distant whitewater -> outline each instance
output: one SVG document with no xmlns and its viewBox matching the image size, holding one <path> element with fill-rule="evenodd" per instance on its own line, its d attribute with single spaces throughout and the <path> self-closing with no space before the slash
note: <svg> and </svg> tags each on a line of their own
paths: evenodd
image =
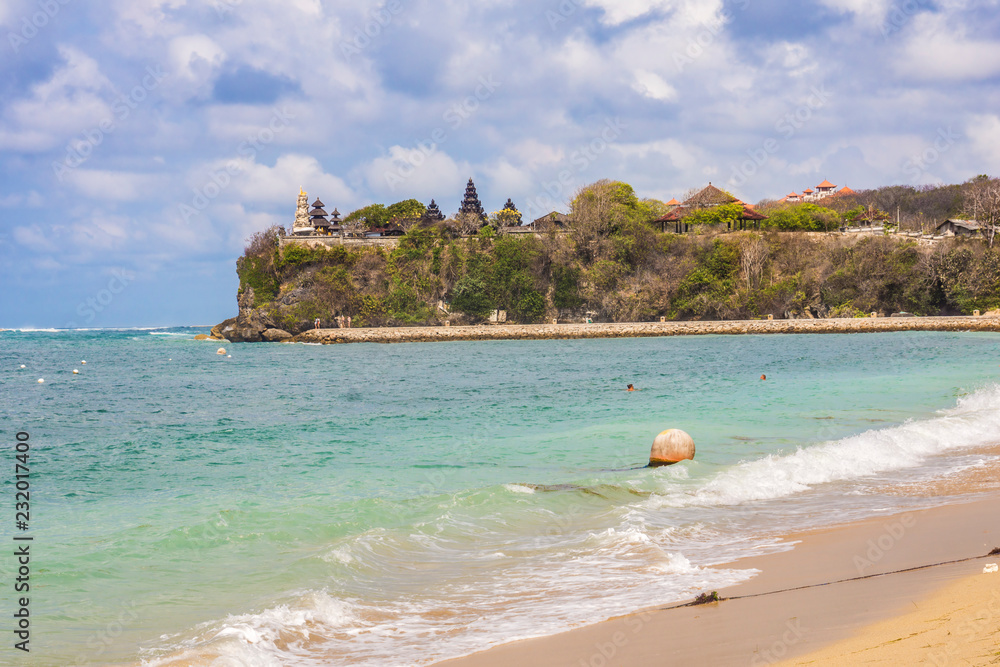
<svg viewBox="0 0 1000 667">
<path fill-rule="evenodd" d="M 960 477 L 966 470 L 997 466 L 1000 441 L 1000 391 L 995 354 L 1000 335 L 933 333 L 462 343 L 332 347 L 229 344 L 231 358 L 214 354 L 218 345 L 193 340 L 202 328 L 5 333 L 0 351 L 0 405 L 7 421 L 43 445 L 35 465 L 47 488 L 39 497 L 36 540 L 46 546 L 46 567 L 59 584 L 46 590 L 57 616 L 38 611 L 47 639 L 45 662 L 70 665 L 81 659 L 81 646 L 98 645 L 102 651 L 82 654 L 91 664 L 214 665 L 423 665 L 518 638 L 548 634 L 648 606 L 678 601 L 751 578 L 739 559 L 781 548 L 779 538 L 790 531 L 957 500 L 897 491 Z M 692 433 L 699 447 L 695 461 L 661 469 L 642 469 L 653 435 L 670 426 Z M 88 642 L 111 623 L 123 630 L 111 645 Z"/>
</svg>

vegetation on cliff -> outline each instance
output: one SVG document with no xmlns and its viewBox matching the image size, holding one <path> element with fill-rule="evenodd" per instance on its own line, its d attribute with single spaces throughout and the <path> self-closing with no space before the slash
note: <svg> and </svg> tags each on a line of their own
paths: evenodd
<svg viewBox="0 0 1000 667">
<path fill-rule="evenodd" d="M 929 245 L 894 236 L 855 236 L 795 233 L 781 230 L 821 231 L 835 227 L 861 205 L 857 200 L 840 202 L 842 213 L 823 206 L 773 207 L 768 223 L 761 231 L 724 233 L 708 219 L 686 235 L 664 233 L 649 222 L 664 211 L 661 203 L 637 198 L 630 185 L 604 180 L 582 189 L 571 203 L 574 226 L 570 233 L 551 231 L 536 235 L 501 235 L 490 225 L 469 238 L 455 238 L 445 227 L 411 228 L 395 248 L 338 246 L 313 248 L 291 243 L 279 249 L 280 226 L 254 234 L 237 264 L 242 306 L 256 309 L 270 326 L 296 333 L 312 326 L 315 318 L 330 326 L 338 315 L 352 318 L 354 326 L 391 326 L 483 321 L 495 311 L 506 311 L 507 321 L 523 323 L 590 316 L 599 321 L 647 321 L 657 319 L 723 319 L 796 316 L 837 317 L 904 311 L 922 315 L 968 313 L 1000 307 L 1000 252 L 981 240 L 952 239 Z"/>
</svg>

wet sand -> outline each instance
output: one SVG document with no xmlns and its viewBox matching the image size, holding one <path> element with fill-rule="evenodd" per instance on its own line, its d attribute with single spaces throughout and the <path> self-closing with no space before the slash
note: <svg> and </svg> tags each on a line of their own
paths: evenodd
<svg viewBox="0 0 1000 667">
<path fill-rule="evenodd" d="M 788 661 L 788 665 L 933 664 L 931 650 L 947 650 L 949 630 L 954 637 L 970 619 L 991 612 L 989 604 L 1000 583 L 1000 574 L 982 575 L 984 564 L 1000 562 L 1000 557 L 986 555 L 1000 544 L 1000 494 L 993 492 L 944 499 L 957 503 L 928 510 L 882 517 L 787 538 L 796 545 L 790 551 L 736 561 L 735 567 L 760 569 L 760 574 L 742 585 L 719 591 L 724 601 L 693 607 L 655 608 L 552 636 L 517 641 L 459 659 L 436 663 L 442 667 L 523 667 L 558 665 L 586 667 L 660 667 L 664 665 L 768 665 Z M 909 613 L 933 610 L 940 645 L 926 645 L 927 658 L 896 660 L 889 645 L 861 660 L 856 651 L 889 643 L 886 632 L 907 637 L 927 627 Z M 976 655 L 999 651 L 996 632 L 985 632 L 976 638 Z M 836 644 L 862 632 L 862 644 Z M 821 649 L 833 652 L 803 658 Z M 880 623 L 896 622 L 888 632 Z M 945 656 L 951 664 L 970 664 Z M 994 616 L 991 628 L 996 630 L 1000 616 Z M 918 649 L 925 645 L 910 639 Z"/>
</svg>

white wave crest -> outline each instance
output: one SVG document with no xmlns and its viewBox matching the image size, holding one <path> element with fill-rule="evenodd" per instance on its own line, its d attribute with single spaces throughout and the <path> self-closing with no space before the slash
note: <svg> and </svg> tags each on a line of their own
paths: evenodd
<svg viewBox="0 0 1000 667">
<path fill-rule="evenodd" d="M 655 496 L 649 501 L 654 506 L 733 505 L 745 502 L 778 498 L 806 491 L 821 484 L 859 479 L 883 472 L 916 467 L 930 457 L 944 452 L 1000 442 L 1000 386 L 994 385 L 959 399 L 956 407 L 939 412 L 939 416 L 882 429 L 875 429 L 842 439 L 800 449 L 793 454 L 782 456 L 773 455 L 737 465 L 717 475 L 692 492 L 675 492 Z"/>
</svg>

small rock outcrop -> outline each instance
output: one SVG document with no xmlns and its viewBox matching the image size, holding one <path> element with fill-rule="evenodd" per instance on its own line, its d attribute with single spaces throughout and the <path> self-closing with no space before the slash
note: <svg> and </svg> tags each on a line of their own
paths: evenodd
<svg viewBox="0 0 1000 667">
<path fill-rule="evenodd" d="M 269 328 L 262 333 L 263 340 L 270 342 L 279 342 L 289 340 L 294 336 L 290 333 L 281 329 Z"/>
</svg>

